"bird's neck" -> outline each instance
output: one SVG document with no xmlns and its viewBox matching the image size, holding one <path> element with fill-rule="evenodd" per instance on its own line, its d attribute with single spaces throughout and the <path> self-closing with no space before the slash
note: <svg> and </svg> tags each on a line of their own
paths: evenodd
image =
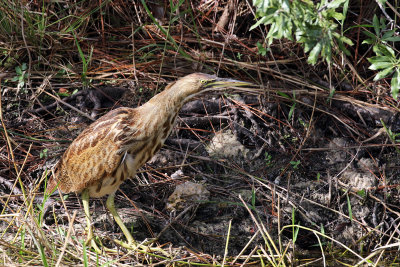
<svg viewBox="0 0 400 267">
<path fill-rule="evenodd" d="M 182 106 L 186 102 L 179 95 L 175 94 L 166 93 L 166 91 L 163 91 L 152 98 L 138 109 L 141 113 L 141 117 L 146 118 L 146 119 L 142 121 L 146 121 L 146 127 L 149 131 L 157 135 L 160 130 L 162 137 L 163 141 L 167 138 L 173 127 L 175 123 L 178 114 Z"/>
<path fill-rule="evenodd" d="M 168 109 L 179 109 L 186 103 L 194 97 L 203 91 L 199 86 L 195 86 L 190 83 L 186 83 L 180 80 L 179 80 L 174 83 L 170 84 L 160 93 L 154 96 L 149 102 L 155 104 L 161 103 L 165 104 Z"/>
<path fill-rule="evenodd" d="M 139 108 L 142 117 L 148 118 L 144 121 L 148 122 L 147 127 L 149 129 L 153 129 L 155 133 L 162 132 L 161 134 L 164 140 L 168 136 L 174 125 L 178 114 L 182 106 L 200 92 L 199 90 L 194 88 L 190 86 L 186 86 L 179 81 L 174 83 L 167 86 L 164 91 L 156 95 L 152 98 L 149 101 Z"/>
<path fill-rule="evenodd" d="M 173 88 L 167 88 L 160 93 L 156 95 L 143 105 L 146 109 L 151 110 L 153 109 L 158 115 L 165 117 L 170 114 L 174 113 L 178 113 L 182 106 L 192 98 L 196 94 L 187 94 L 178 88 L 171 87 Z"/>
</svg>

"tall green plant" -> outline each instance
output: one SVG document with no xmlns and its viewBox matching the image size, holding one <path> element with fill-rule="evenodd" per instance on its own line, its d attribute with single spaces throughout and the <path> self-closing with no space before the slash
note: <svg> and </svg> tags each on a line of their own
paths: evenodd
<svg viewBox="0 0 400 267">
<path fill-rule="evenodd" d="M 90 82 L 87 78 L 88 71 L 90 63 L 91 63 L 93 52 L 93 46 L 91 46 L 89 53 L 90 54 L 86 57 L 82 50 L 80 45 L 78 41 L 75 33 L 74 32 L 74 37 L 75 41 L 82 63 L 82 70 L 81 77 L 83 85 L 86 87 L 88 86 Z"/>
<path fill-rule="evenodd" d="M 371 64 L 368 69 L 379 71 L 374 77 L 374 81 L 377 81 L 392 75 L 391 84 L 391 93 L 393 98 L 397 99 L 399 93 L 400 83 L 400 60 L 399 53 L 396 53 L 394 49 L 390 46 L 390 42 L 400 42 L 400 36 L 396 35 L 396 30 L 387 30 L 386 21 L 384 18 L 379 19 L 375 14 L 373 20 L 373 24 L 374 34 L 368 31 L 364 31 L 364 34 L 368 36 L 368 39 L 364 40 L 363 43 L 364 44 L 372 45 L 373 51 L 377 55 L 367 59 Z"/>
<path fill-rule="evenodd" d="M 309 0 L 253 0 L 253 3 L 257 10 L 256 14 L 258 21 L 253 25 L 251 29 L 263 25 L 270 25 L 266 39 L 269 45 L 275 39 L 285 38 L 301 43 L 306 53 L 308 53 L 308 63 L 315 64 L 320 54 L 329 65 L 331 62 L 333 48 L 336 42 L 342 52 L 349 54 L 349 53 L 344 44 L 353 45 L 352 41 L 343 35 L 339 34 L 337 30 L 338 26 L 337 22 L 343 23 L 347 9 L 344 7 L 342 13 L 336 12 L 336 9 L 344 5 L 346 8 L 348 0 L 336 0 L 329 2 L 325 0 L 315 3 Z"/>
</svg>

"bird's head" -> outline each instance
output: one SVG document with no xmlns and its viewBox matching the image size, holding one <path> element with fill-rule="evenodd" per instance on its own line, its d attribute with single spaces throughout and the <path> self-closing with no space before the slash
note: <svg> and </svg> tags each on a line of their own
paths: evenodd
<svg viewBox="0 0 400 267">
<path fill-rule="evenodd" d="M 202 73 L 194 73 L 183 77 L 176 81 L 171 87 L 175 88 L 182 94 L 183 94 L 186 101 L 185 102 L 198 94 L 208 91 L 215 90 L 220 90 L 233 87 L 254 87 L 255 85 L 251 83 L 232 79 L 226 78 L 220 78 L 216 76 Z"/>
</svg>

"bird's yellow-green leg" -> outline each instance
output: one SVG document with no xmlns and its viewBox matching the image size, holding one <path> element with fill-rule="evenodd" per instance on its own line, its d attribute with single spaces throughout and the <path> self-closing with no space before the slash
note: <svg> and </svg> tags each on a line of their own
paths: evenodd
<svg viewBox="0 0 400 267">
<path fill-rule="evenodd" d="M 128 242 L 126 245 L 130 248 L 135 249 L 137 248 L 135 241 L 130 232 L 125 225 L 119 215 L 115 208 L 114 200 L 115 194 L 113 193 L 108 196 L 106 203 L 106 206 L 114 218 L 114 219 L 121 229 L 125 236 Z M 116 240 L 116 242 L 120 244 L 120 245 L 124 245 L 124 243 Z"/>
<path fill-rule="evenodd" d="M 161 248 L 154 247 L 150 247 L 146 246 L 150 243 L 154 242 L 154 240 L 152 240 L 143 244 L 139 244 L 135 241 L 130 232 L 125 225 L 117 212 L 115 208 L 114 201 L 114 193 L 110 194 L 106 202 L 106 207 L 107 207 L 124 234 L 128 242 L 126 243 L 119 240 L 114 240 L 116 243 L 123 247 L 127 249 L 136 250 L 138 249 L 144 252 L 160 252 L 164 254 L 165 256 L 169 256 L 169 254 Z"/>
<path fill-rule="evenodd" d="M 85 245 L 88 246 L 89 242 L 92 247 L 96 252 L 96 253 L 101 254 L 102 252 L 97 245 L 94 239 L 93 231 L 91 223 L 91 219 L 89 207 L 89 193 L 87 189 L 85 189 L 82 193 L 82 201 L 87 222 L 87 238 L 85 242 Z"/>
</svg>

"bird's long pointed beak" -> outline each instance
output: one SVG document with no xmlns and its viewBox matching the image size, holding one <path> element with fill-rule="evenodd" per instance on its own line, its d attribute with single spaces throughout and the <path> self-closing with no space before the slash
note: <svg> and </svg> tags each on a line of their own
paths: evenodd
<svg viewBox="0 0 400 267">
<path fill-rule="evenodd" d="M 218 78 L 216 79 L 211 81 L 206 84 L 205 88 L 210 89 L 224 88 L 233 87 L 255 87 L 256 85 L 252 83 L 238 80 L 223 78 Z"/>
</svg>

